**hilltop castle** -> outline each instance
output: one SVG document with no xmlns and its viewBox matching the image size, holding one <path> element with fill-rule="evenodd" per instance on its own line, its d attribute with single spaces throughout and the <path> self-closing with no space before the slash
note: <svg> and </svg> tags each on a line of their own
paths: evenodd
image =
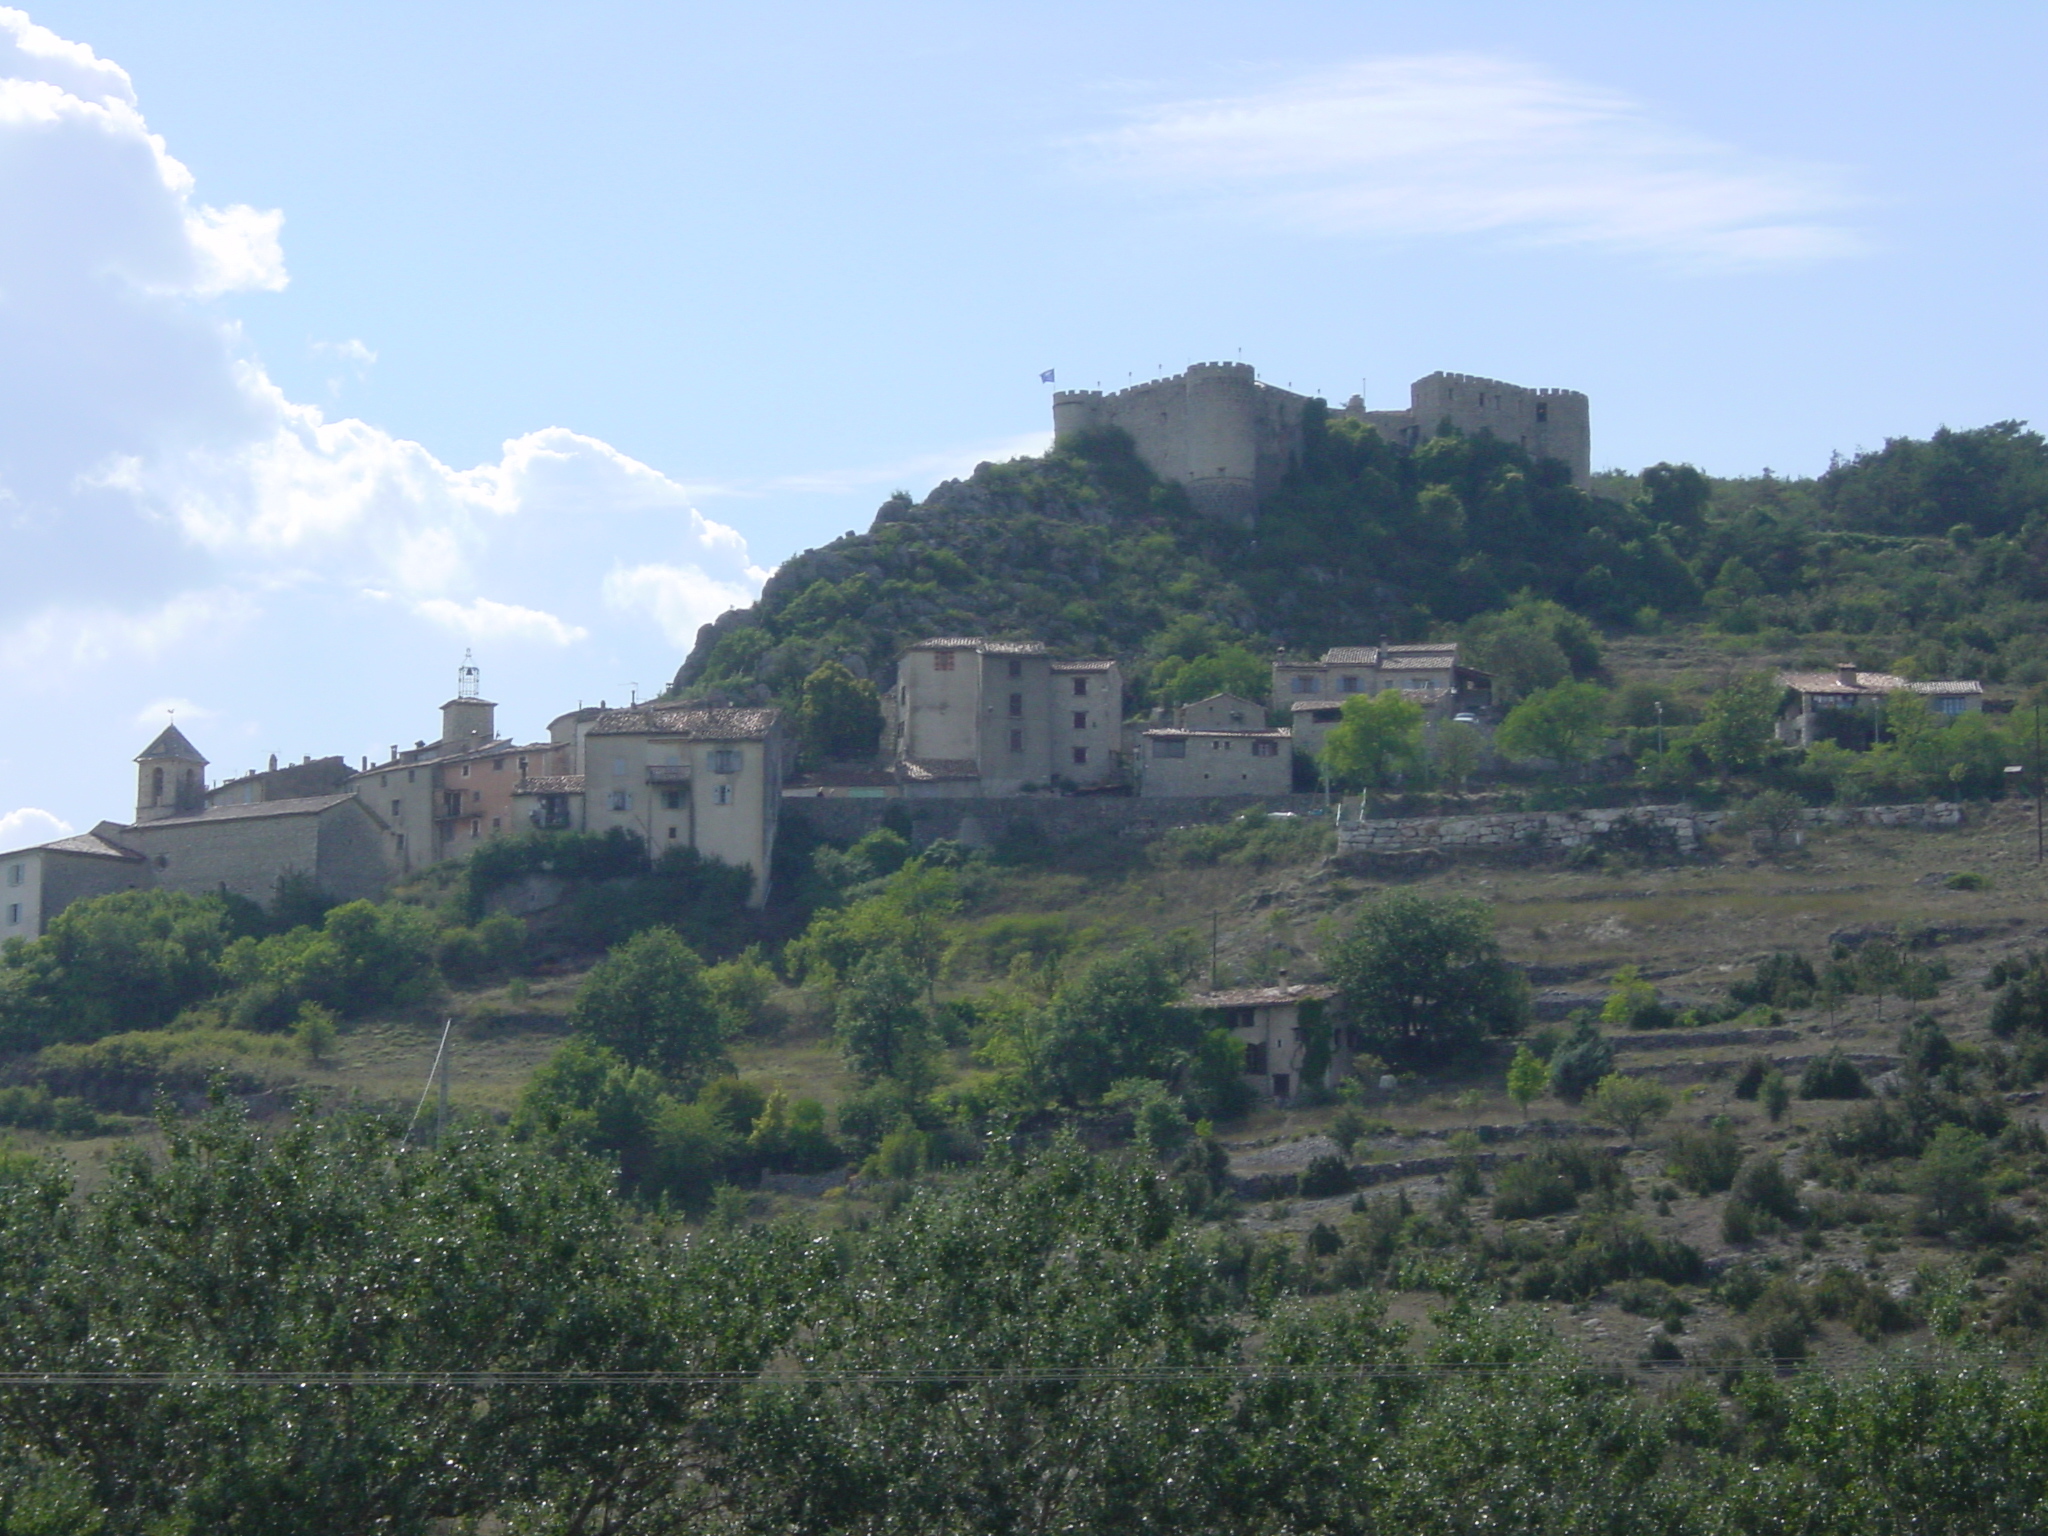
<svg viewBox="0 0 2048 1536">
<path fill-rule="evenodd" d="M 1199 363 L 1174 376 L 1114 391 L 1059 391 L 1053 399 L 1055 439 L 1110 427 L 1129 433 L 1141 459 L 1161 478 L 1182 484 L 1197 510 L 1227 521 L 1248 522 L 1300 456 L 1302 411 L 1311 398 L 1258 381 L 1251 364 Z M 1391 442 L 1414 446 L 1444 426 L 1517 443 L 1536 457 L 1558 459 L 1570 467 L 1574 483 L 1584 488 L 1591 478 L 1588 397 L 1570 389 L 1532 389 L 1468 375 L 1437 372 L 1413 383 L 1406 411 L 1367 411 L 1358 395 L 1333 413 L 1362 421 Z"/>
</svg>

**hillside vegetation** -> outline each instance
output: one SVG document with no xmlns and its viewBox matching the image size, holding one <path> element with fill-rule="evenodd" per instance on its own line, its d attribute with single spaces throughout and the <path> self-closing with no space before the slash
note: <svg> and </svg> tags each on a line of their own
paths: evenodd
<svg viewBox="0 0 2048 1536">
<path fill-rule="evenodd" d="M 917 504 L 900 494 L 880 508 L 873 527 L 787 561 L 755 604 L 706 627 L 674 686 L 797 700 L 803 679 L 829 658 L 881 676 L 904 643 L 938 632 L 1042 638 L 1061 653 L 1108 652 L 1141 663 L 1200 644 L 1267 652 L 1450 634 L 1526 594 L 1558 603 L 1614 634 L 1700 627 L 1724 640 L 1923 676 L 1958 675 L 2029 687 L 2048 679 L 2048 443 L 2018 422 L 1892 441 L 1808 479 L 1714 480 L 1683 464 L 1599 477 L 1591 494 L 1572 488 L 1560 467 L 1490 438 L 1439 437 L 1411 451 L 1311 407 L 1303 463 L 1247 531 L 1195 517 L 1178 488 L 1157 482 L 1116 433 L 1064 444 L 1043 458 L 984 465 Z"/>
</svg>

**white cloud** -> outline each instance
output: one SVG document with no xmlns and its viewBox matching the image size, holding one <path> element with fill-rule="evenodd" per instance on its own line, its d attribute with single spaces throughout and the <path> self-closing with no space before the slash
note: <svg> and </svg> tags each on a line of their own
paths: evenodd
<svg viewBox="0 0 2048 1536">
<path fill-rule="evenodd" d="M 360 369 L 367 369 L 377 361 L 377 353 L 358 338 L 351 338 L 338 343 L 314 342 L 311 348 L 316 355 L 329 356 L 357 365 Z"/>
<path fill-rule="evenodd" d="M 758 591 L 759 581 L 744 584 L 714 579 L 695 567 L 651 563 L 613 570 L 604 580 L 603 601 L 614 610 L 649 618 L 672 644 L 685 647 L 694 642 L 698 628 L 731 609 L 751 602 Z"/>
<path fill-rule="evenodd" d="M 199 637 L 219 643 L 232 638 L 256 617 L 258 609 L 250 595 L 229 589 L 184 592 L 139 611 L 54 604 L 30 614 L 0 634 L 0 668 L 43 686 L 59 686 L 69 675 L 110 664 L 152 660 L 173 647 Z"/>
<path fill-rule="evenodd" d="M 33 807 L 22 807 L 0 815 L 0 850 L 12 850 L 27 847 L 71 835 L 75 829 L 71 824 L 47 811 Z"/>
<path fill-rule="evenodd" d="M 540 610 L 478 598 L 464 605 L 448 599 L 429 599 L 416 604 L 416 611 L 430 621 L 471 641 L 541 642 L 562 647 L 587 638 L 588 631 Z"/>
<path fill-rule="evenodd" d="M 1765 265 L 1837 257 L 1860 250 L 1861 240 L 1835 218 L 1852 201 L 1827 168 L 1758 155 L 1658 122 L 1644 106 L 1628 98 L 1503 58 L 1451 54 L 1362 60 L 1262 91 L 1238 96 L 1170 102 L 1138 112 L 1122 127 L 1075 141 L 1080 165 L 1097 176 L 1217 201 L 1232 210 L 1327 234 L 1409 236 L 1495 232 L 1533 243 L 1583 245 L 1648 254 L 1699 267 Z"/>
</svg>

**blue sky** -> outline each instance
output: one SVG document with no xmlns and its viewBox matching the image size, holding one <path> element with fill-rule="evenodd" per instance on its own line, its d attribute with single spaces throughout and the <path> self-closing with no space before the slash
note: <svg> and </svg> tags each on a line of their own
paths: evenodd
<svg viewBox="0 0 2048 1536">
<path fill-rule="evenodd" d="M 792 552 L 861 526 L 881 499 L 1042 443 L 1050 414 L 1040 371 L 1110 388 L 1200 359 L 1243 356 L 1275 382 L 1389 406 L 1437 367 L 1589 393 L 1597 466 L 1688 460 L 1716 473 L 1807 472 L 1886 437 L 2014 417 L 2048 420 L 2041 368 L 2045 12 L 2038 6 L 1231 3 L 664 5 L 119 3 L 0 9 L 0 709 L 0 846 L 128 813 L 132 757 L 171 709 L 224 777 L 278 755 L 371 754 L 431 734 L 466 645 L 522 739 L 577 702 L 659 688 L 695 631 Z"/>
</svg>

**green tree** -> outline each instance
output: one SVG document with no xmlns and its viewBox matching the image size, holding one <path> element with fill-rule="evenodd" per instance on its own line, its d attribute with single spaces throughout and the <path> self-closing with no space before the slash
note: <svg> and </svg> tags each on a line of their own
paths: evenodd
<svg viewBox="0 0 2048 1536">
<path fill-rule="evenodd" d="M 1523 1042 L 1518 1047 L 1507 1073 L 1506 1085 L 1508 1094 L 1521 1108 L 1527 1120 L 1530 1105 L 1543 1091 L 1549 1078 L 1549 1065 Z"/>
<path fill-rule="evenodd" d="M 1593 757 L 1605 736 L 1608 710 L 1608 692 L 1594 683 L 1565 682 L 1532 694 L 1511 709 L 1501 724 L 1495 740 L 1500 751 L 1513 758 L 1545 758 L 1569 769 Z"/>
<path fill-rule="evenodd" d="M 1434 765 L 1437 772 L 1456 792 L 1462 794 L 1470 778 L 1480 765 L 1483 741 L 1480 733 L 1474 725 L 1464 721 L 1452 720 L 1439 725 L 1434 734 Z"/>
<path fill-rule="evenodd" d="M 1327 957 L 1327 965 L 1343 994 L 1349 1020 L 1364 1036 L 1367 1047 L 1388 1060 L 1430 1065 L 1463 1055 L 1487 1035 L 1520 1031 L 1528 1015 L 1527 983 L 1499 952 L 1489 908 L 1480 901 L 1393 892 L 1369 902 Z"/>
<path fill-rule="evenodd" d="M 1332 782 L 1347 788 L 1383 789 L 1400 776 L 1417 771 L 1422 763 L 1422 707 L 1398 691 L 1388 690 L 1372 696 L 1355 695 L 1343 703 L 1340 723 L 1330 730 L 1319 759 Z"/>
<path fill-rule="evenodd" d="M 701 958 L 670 929 L 656 928 L 641 932 L 613 950 L 589 972 L 571 1007 L 568 1022 L 573 1030 L 612 1050 L 630 1066 L 651 1068 L 688 1090 L 728 1069 L 725 1022 L 705 983 Z"/>
<path fill-rule="evenodd" d="M 1721 774 L 1749 771 L 1761 766 L 1774 749 L 1776 724 L 1783 691 L 1772 674 L 1757 672 L 1738 677 L 1715 692 L 1706 703 L 1700 723 L 1692 731 L 1692 739 Z"/>
<path fill-rule="evenodd" d="M 221 986 L 220 961 L 232 937 L 224 905 L 214 898 L 160 890 L 135 890 L 74 902 L 52 919 L 44 936 L 31 942 L 11 942 L 0 955 L 0 1044 L 18 1051 L 61 1040 L 87 1040 L 111 1033 L 166 1024 L 181 1010 L 214 994 Z"/>
<path fill-rule="evenodd" d="M 1239 632 L 1196 613 L 1180 613 L 1144 643 L 1145 659 L 1139 670 L 1142 689 L 1156 703 L 1170 705 L 1190 702 L 1221 692 L 1261 701 L 1271 692 L 1271 661 L 1252 649 Z"/>
<path fill-rule="evenodd" d="M 1946 1233 L 1983 1219 L 1991 1210 L 1986 1177 L 1990 1161 L 1988 1148 L 1981 1134 L 1953 1124 L 1939 1126 L 1921 1157 L 1913 1178 L 1919 1222 L 1927 1230 Z"/>
<path fill-rule="evenodd" d="M 1620 1126 L 1632 1139 L 1638 1136 L 1645 1125 L 1668 1112 L 1673 1102 L 1672 1094 L 1663 1085 L 1652 1080 L 1611 1073 L 1601 1079 L 1586 1099 L 1587 1106 L 1596 1117 Z"/>
<path fill-rule="evenodd" d="M 1462 630 L 1471 664 L 1487 671 L 1492 678 L 1495 704 L 1507 705 L 1574 678 L 1589 678 L 1601 672 L 1602 660 L 1597 636 L 1590 622 L 1557 603 L 1525 592 L 1507 610 L 1475 618 Z"/>
<path fill-rule="evenodd" d="M 1184 976 L 1182 957 L 1166 947 L 1145 943 L 1118 953 L 1095 957 L 1060 986 L 1036 1019 L 1030 1057 L 1036 1079 L 1048 1093 L 1071 1105 L 1095 1101 L 1123 1078 L 1171 1078 L 1198 1043 L 1199 1027 L 1196 1017 L 1180 1005 Z"/>
<path fill-rule="evenodd" d="M 838 660 L 827 660 L 810 673 L 803 682 L 796 716 L 798 737 L 807 755 L 814 760 L 871 758 L 877 750 L 883 722 L 875 684 L 857 676 Z"/>
<path fill-rule="evenodd" d="M 835 1002 L 835 1032 L 850 1069 L 864 1084 L 887 1078 L 898 1080 L 919 1094 L 930 1087 L 935 1074 L 936 1039 L 917 971 L 900 951 L 885 947 L 861 958 L 840 988 Z"/>
</svg>

